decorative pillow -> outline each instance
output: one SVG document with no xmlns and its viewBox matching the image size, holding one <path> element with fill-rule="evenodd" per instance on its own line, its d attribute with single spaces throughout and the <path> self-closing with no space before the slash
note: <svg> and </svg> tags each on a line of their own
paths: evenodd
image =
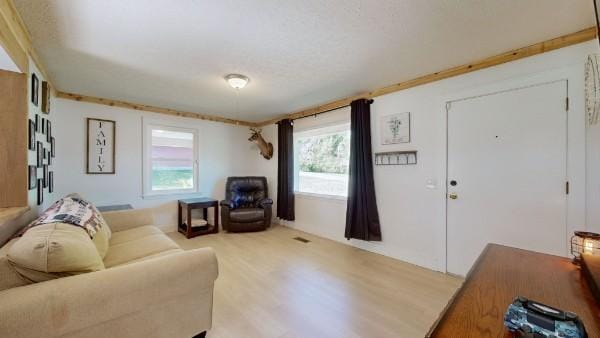
<svg viewBox="0 0 600 338">
<path fill-rule="evenodd" d="M 61 277 L 95 271 L 101 270 L 105 268 L 99 251 L 89 235 L 83 228 L 63 223 L 50 223 L 36 226 L 30 229 L 11 246 L 7 254 L 8 259 L 20 274 L 31 281 L 38 282 Z"/>
<path fill-rule="evenodd" d="M 102 217 L 100 212 L 89 202 L 77 195 L 71 194 L 56 202 L 50 207 L 36 220 L 29 227 L 34 227 L 43 224 L 48 224 L 58 222 L 70 224 L 84 228 L 92 239 L 102 226 L 107 227 L 106 223 Z"/>
<path fill-rule="evenodd" d="M 21 236 L 32 228 L 45 224 L 62 223 L 69 224 L 72 226 L 80 227 L 86 231 L 96 247 L 101 257 L 104 258 L 107 252 L 111 235 L 111 230 L 102 216 L 95 206 L 77 194 L 70 194 L 56 202 L 50 207 L 39 217 L 22 230 L 17 236 Z"/>
</svg>

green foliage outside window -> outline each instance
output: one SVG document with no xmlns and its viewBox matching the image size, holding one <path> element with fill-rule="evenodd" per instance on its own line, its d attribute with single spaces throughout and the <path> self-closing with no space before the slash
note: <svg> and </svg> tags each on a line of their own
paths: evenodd
<svg viewBox="0 0 600 338">
<path fill-rule="evenodd" d="M 347 174 L 348 170 L 350 143 L 350 131 L 321 136 L 305 137 L 299 138 L 297 143 L 298 149 L 299 170 L 304 172 L 327 173 Z"/>
</svg>

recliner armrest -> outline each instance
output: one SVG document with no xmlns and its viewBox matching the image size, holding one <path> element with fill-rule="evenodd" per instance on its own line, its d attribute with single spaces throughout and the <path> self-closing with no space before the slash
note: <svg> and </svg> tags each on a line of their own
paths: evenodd
<svg viewBox="0 0 600 338">
<path fill-rule="evenodd" d="M 226 208 L 234 209 L 235 207 L 235 205 L 233 201 L 231 200 L 223 200 L 221 201 L 220 202 L 220 206 L 223 207 L 228 207 Z"/>
<path fill-rule="evenodd" d="M 258 206 L 259 206 L 264 209 L 265 207 L 270 206 L 273 204 L 273 200 L 270 198 L 264 198 L 258 202 Z"/>
</svg>

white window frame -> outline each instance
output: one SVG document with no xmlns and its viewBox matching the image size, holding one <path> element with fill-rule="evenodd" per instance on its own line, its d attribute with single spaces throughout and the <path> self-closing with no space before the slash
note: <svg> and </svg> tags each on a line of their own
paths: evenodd
<svg viewBox="0 0 600 338">
<path fill-rule="evenodd" d="M 294 194 L 303 197 L 323 198 L 337 200 L 347 200 L 347 196 L 308 192 L 299 191 L 299 163 L 298 156 L 299 158 L 298 150 L 296 146 L 298 138 L 302 137 L 321 136 L 337 133 L 341 131 L 350 130 L 350 122 L 346 120 L 343 120 L 314 126 L 308 128 L 304 128 L 293 133 L 294 155 Z M 322 132 L 323 129 L 329 129 L 323 132 Z"/>
<path fill-rule="evenodd" d="M 143 158 L 142 162 L 143 180 L 142 184 L 143 188 L 143 197 L 170 195 L 191 194 L 199 192 L 199 172 L 198 168 L 199 146 L 199 133 L 197 128 L 182 127 L 170 122 L 158 120 L 151 120 L 143 119 L 143 140 L 142 144 L 143 150 Z M 176 132 L 184 132 L 193 134 L 193 188 L 188 189 L 166 190 L 152 190 L 152 157 L 151 153 L 152 137 L 152 129 L 158 129 Z"/>
</svg>

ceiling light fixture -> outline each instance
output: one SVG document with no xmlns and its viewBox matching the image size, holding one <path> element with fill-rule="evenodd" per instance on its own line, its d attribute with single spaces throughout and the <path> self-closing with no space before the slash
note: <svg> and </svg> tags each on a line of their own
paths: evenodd
<svg viewBox="0 0 600 338">
<path fill-rule="evenodd" d="M 230 74 L 226 76 L 225 75 L 225 79 L 229 84 L 230 86 L 237 90 L 244 88 L 250 80 L 249 78 L 243 75 L 237 74 Z"/>
</svg>

